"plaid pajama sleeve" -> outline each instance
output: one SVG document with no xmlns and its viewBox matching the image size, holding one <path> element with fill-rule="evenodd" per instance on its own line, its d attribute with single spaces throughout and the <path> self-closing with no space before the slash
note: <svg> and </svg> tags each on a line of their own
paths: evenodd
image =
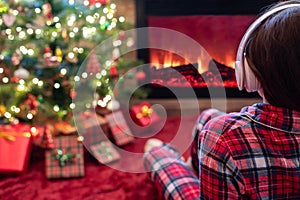
<svg viewBox="0 0 300 200">
<path fill-rule="evenodd" d="M 199 199 L 200 195 L 199 186 L 199 180 L 194 174 L 190 168 L 180 159 L 180 154 L 173 148 L 169 145 L 164 145 L 161 147 L 156 147 L 151 150 L 145 154 L 144 160 L 145 168 L 150 171 L 151 177 L 159 191 L 160 195 L 166 199 L 170 200 L 177 199 L 191 200 L 195 199 Z"/>
<path fill-rule="evenodd" d="M 198 141 L 199 135 L 203 128 L 207 123 L 210 120 L 216 117 L 217 117 L 227 114 L 224 112 L 222 112 L 216 109 L 211 108 L 203 111 L 201 113 L 196 122 L 196 124 L 192 133 L 194 138 L 191 148 L 190 154 L 192 158 L 192 165 L 193 169 L 196 173 L 197 175 L 199 172 L 199 168 L 198 149 Z"/>
</svg>

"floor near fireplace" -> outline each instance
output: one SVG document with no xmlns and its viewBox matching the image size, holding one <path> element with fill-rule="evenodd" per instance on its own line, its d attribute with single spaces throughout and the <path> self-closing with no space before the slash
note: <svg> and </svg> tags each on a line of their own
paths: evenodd
<svg viewBox="0 0 300 200">
<path fill-rule="evenodd" d="M 180 102 L 176 99 L 149 99 L 145 100 L 141 99 L 136 99 L 131 102 L 134 105 L 140 103 L 144 101 L 147 101 L 152 105 L 158 104 L 162 106 L 166 111 L 169 117 L 170 116 L 174 116 L 194 114 L 194 113 L 199 112 L 199 113 L 205 109 L 210 108 L 215 108 L 221 110 L 225 112 L 230 112 L 239 111 L 242 107 L 263 101 L 259 98 L 228 98 L 224 99 L 218 98 L 220 99 L 201 98 L 194 100 L 196 99 L 190 99 L 186 98 L 188 99 L 181 99 Z"/>
</svg>

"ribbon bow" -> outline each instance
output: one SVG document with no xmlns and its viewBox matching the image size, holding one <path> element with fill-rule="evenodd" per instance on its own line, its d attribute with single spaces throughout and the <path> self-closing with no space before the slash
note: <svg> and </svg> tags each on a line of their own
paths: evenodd
<svg viewBox="0 0 300 200">
<path fill-rule="evenodd" d="M 148 105 L 143 105 L 141 109 L 141 112 L 136 114 L 136 118 L 139 119 L 143 118 L 144 117 L 149 117 L 153 111 Z"/>
<path fill-rule="evenodd" d="M 68 152 L 64 154 L 62 150 L 61 149 L 57 149 L 56 154 L 54 155 L 56 160 L 60 161 L 59 162 L 60 167 L 64 167 L 67 163 L 71 163 L 74 162 L 74 158 L 77 156 L 71 152 Z"/>
<path fill-rule="evenodd" d="M 28 132 L 21 133 L 13 132 L 0 132 L 0 137 L 1 137 L 9 141 L 13 141 L 12 142 L 16 141 L 16 136 L 31 137 L 31 134 Z"/>
</svg>

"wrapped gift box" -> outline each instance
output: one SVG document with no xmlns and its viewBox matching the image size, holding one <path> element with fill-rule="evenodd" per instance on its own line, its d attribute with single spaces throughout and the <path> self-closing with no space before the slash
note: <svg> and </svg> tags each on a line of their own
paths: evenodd
<svg viewBox="0 0 300 200">
<path fill-rule="evenodd" d="M 71 135 L 69 136 L 60 136 L 53 138 L 54 147 L 50 150 L 45 151 L 46 177 L 51 179 L 56 178 L 63 178 L 80 177 L 84 176 L 84 158 L 82 141 L 78 140 L 78 136 Z"/>
<path fill-rule="evenodd" d="M 85 147 L 89 147 L 94 144 L 98 144 L 101 141 L 106 140 L 110 138 L 109 133 L 109 128 L 107 122 L 105 118 L 96 114 L 92 115 L 88 113 L 83 113 L 85 114 L 82 114 L 80 123 L 82 127 L 81 132 L 80 130 L 79 134 L 84 137 L 84 145 Z"/>
<path fill-rule="evenodd" d="M 116 161 L 120 159 L 120 155 L 113 145 L 109 140 L 104 140 L 97 144 L 92 145 L 91 148 L 91 152 L 93 155 L 100 163 L 105 164 L 110 163 L 114 161 Z"/>
<path fill-rule="evenodd" d="M 122 112 L 120 111 L 115 111 L 111 113 L 106 115 L 105 116 L 106 119 L 110 128 L 111 133 L 116 145 L 121 146 L 129 143 L 133 141 L 134 139 L 134 138 L 130 130 L 124 117 Z"/>
<path fill-rule="evenodd" d="M 154 124 L 160 120 L 160 119 L 156 112 L 151 108 L 151 104 L 147 102 L 143 102 L 130 108 L 130 115 L 133 121 L 138 125 L 143 127 Z"/>
<path fill-rule="evenodd" d="M 31 133 L 29 132 L 14 132 L 2 131 L 0 127 L 0 173 L 21 173 L 26 171 L 30 158 L 32 144 Z"/>
</svg>

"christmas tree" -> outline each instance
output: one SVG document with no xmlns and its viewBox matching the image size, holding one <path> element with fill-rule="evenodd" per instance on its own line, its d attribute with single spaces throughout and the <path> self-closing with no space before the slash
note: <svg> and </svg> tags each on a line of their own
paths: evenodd
<svg viewBox="0 0 300 200">
<path fill-rule="evenodd" d="M 95 46 L 110 37 L 115 37 L 117 42 L 123 42 L 125 30 L 132 28 L 132 25 L 127 23 L 124 16 L 117 16 L 117 5 L 109 0 L 86 0 L 82 1 L 68 0 L 0 0 L 0 25 L 1 31 L 0 44 L 0 117 L 2 121 L 12 121 L 16 119 L 27 121 L 31 121 L 36 118 L 41 119 L 40 114 L 57 119 L 64 119 L 70 116 L 75 105 L 71 100 L 77 95 L 73 88 L 74 83 L 81 78 L 77 74 L 79 67 L 89 54 L 89 59 L 86 63 L 86 73 L 95 75 L 95 79 L 92 83 L 97 84 L 96 97 L 106 101 L 98 101 L 102 106 L 106 106 L 112 95 L 111 86 L 122 69 L 130 67 L 133 61 L 125 58 L 117 58 L 121 55 L 117 45 L 111 52 L 112 57 L 117 59 L 110 62 L 105 68 L 101 68 L 98 56 L 91 51 Z M 80 75 L 85 77 L 85 72 Z"/>
</svg>

